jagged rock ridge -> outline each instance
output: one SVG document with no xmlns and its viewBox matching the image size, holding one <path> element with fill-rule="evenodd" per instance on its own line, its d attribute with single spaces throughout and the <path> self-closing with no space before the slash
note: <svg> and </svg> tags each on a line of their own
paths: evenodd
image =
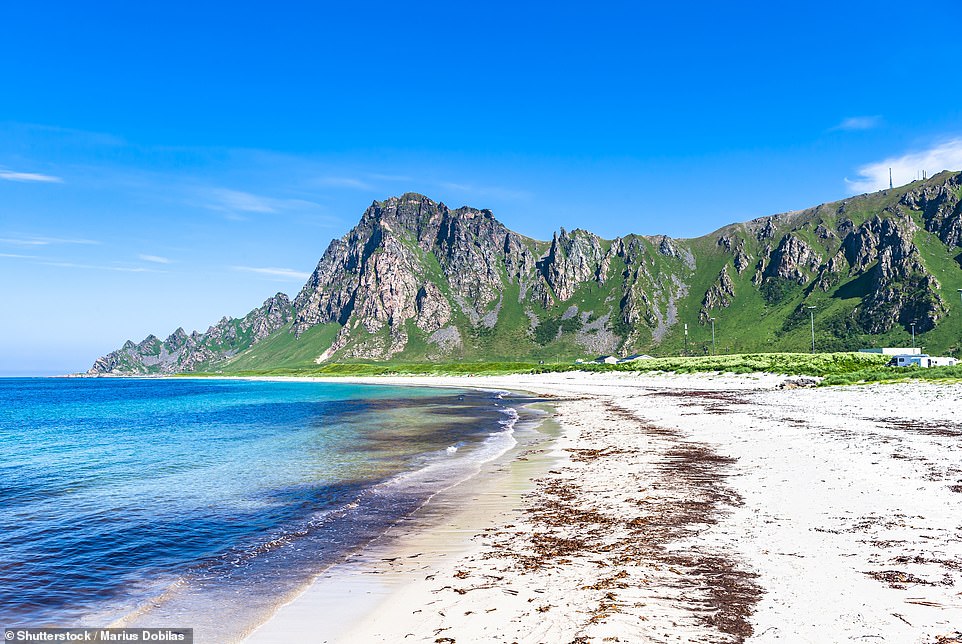
<svg viewBox="0 0 962 644">
<path fill-rule="evenodd" d="M 203 333 L 194 332 L 188 335 L 183 328 L 179 328 L 162 342 L 155 335 L 150 335 L 138 344 L 128 340 L 121 348 L 98 359 L 88 373 L 103 375 L 119 375 L 168 374 L 196 371 L 200 368 L 209 368 L 230 358 L 289 324 L 292 318 L 292 307 L 288 296 L 278 292 L 261 306 L 239 319 L 224 317 L 216 324 Z"/>
</svg>

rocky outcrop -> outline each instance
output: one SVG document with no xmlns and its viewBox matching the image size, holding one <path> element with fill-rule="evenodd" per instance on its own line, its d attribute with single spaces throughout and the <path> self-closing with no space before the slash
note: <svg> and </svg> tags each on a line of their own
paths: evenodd
<svg viewBox="0 0 962 644">
<path fill-rule="evenodd" d="M 926 269 L 918 249 L 911 241 L 914 225 L 910 219 L 905 219 L 900 223 L 895 220 L 875 218 L 853 233 L 860 238 L 870 237 L 878 240 L 874 248 L 859 247 L 859 252 L 853 254 L 855 272 L 865 272 L 866 261 L 875 259 L 876 263 L 868 271 L 871 281 L 867 294 L 863 298 L 858 317 L 859 324 L 870 333 L 885 333 L 896 325 L 907 327 L 914 321 L 919 332 L 930 331 L 948 310 L 938 292 L 940 284 Z"/>
<path fill-rule="evenodd" d="M 900 200 L 900 204 L 912 209 L 921 211 L 925 229 L 936 234 L 943 243 L 952 246 L 962 246 L 962 175 L 958 174 L 943 173 L 932 178 L 935 179 L 907 192 Z"/>
<path fill-rule="evenodd" d="M 438 330 L 445 326 L 451 318 L 452 313 L 450 305 L 437 285 L 429 281 L 423 285 L 417 293 L 416 302 L 416 325 L 421 329 L 430 333 Z"/>
<path fill-rule="evenodd" d="M 735 286 L 730 276 L 726 265 L 722 269 L 715 282 L 707 291 L 702 301 L 699 315 L 699 319 L 702 323 L 706 323 L 711 316 L 711 312 L 715 309 L 721 309 L 730 307 L 735 296 Z"/>
<path fill-rule="evenodd" d="M 602 270 L 602 251 L 599 237 L 584 230 L 576 229 L 569 234 L 563 227 L 559 233 L 554 235 L 548 254 L 538 262 L 538 268 L 557 300 L 564 301 L 571 297 L 578 286 L 589 280 L 603 282 L 606 277 Z"/>
<path fill-rule="evenodd" d="M 762 273 L 764 279 L 779 278 L 801 284 L 807 283 L 811 277 L 811 273 L 817 270 L 821 263 L 821 259 L 818 253 L 801 239 L 792 234 L 788 234 L 783 237 L 771 255 Z"/>
<path fill-rule="evenodd" d="M 717 244 L 722 247 L 729 253 L 733 255 L 733 265 L 740 276 L 751 264 L 751 256 L 746 252 L 744 239 L 730 235 L 724 235 L 718 238 Z"/>
<path fill-rule="evenodd" d="M 318 323 L 335 322 L 351 329 L 361 326 L 371 335 L 387 330 L 392 340 L 386 345 L 370 340 L 370 351 L 361 351 L 358 357 L 386 358 L 404 349 L 407 342 L 406 321 L 413 318 L 418 328 L 431 334 L 449 323 L 456 306 L 472 324 L 494 325 L 498 314 L 492 312 L 503 291 L 505 280 L 519 284 L 524 280 L 526 292 L 532 288 L 536 258 L 523 237 L 508 230 L 489 211 L 466 208 L 452 210 L 423 196 L 412 193 L 370 205 L 357 226 L 340 240 L 333 241 L 295 301 L 296 315 L 292 331 L 298 335 Z M 347 346 L 349 332 L 340 334 L 334 345 Z M 450 296 L 437 286 L 442 279 Z"/>
</svg>

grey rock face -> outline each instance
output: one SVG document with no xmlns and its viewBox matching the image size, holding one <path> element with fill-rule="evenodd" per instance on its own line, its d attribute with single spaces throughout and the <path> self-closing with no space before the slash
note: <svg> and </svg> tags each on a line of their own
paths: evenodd
<svg viewBox="0 0 962 644">
<path fill-rule="evenodd" d="M 917 329 L 922 332 L 932 329 L 948 310 L 938 292 L 940 285 L 924 266 L 918 248 L 911 242 L 914 225 L 909 218 L 900 223 L 890 219 L 880 220 L 876 219 L 866 223 L 866 227 L 871 228 L 870 234 L 877 236 L 878 244 L 873 254 L 877 257 L 877 263 L 868 272 L 871 278 L 871 287 L 863 300 L 858 319 L 862 327 L 871 333 L 884 333 L 897 324 L 907 327 L 914 320 L 917 324 Z"/>
<path fill-rule="evenodd" d="M 770 260 L 762 273 L 766 280 L 776 277 L 804 284 L 810 280 L 810 273 L 817 270 L 821 262 L 819 254 L 806 243 L 794 235 L 788 234 L 782 238 L 775 250 L 771 253 Z"/>
<path fill-rule="evenodd" d="M 928 183 L 905 194 L 900 201 L 902 205 L 921 211 L 925 224 L 925 229 L 936 234 L 944 244 L 955 246 L 962 246 L 962 175 L 953 175 L 940 182 Z"/>
<path fill-rule="evenodd" d="M 488 212 L 465 207 L 454 211 L 421 195 L 407 194 L 370 206 L 356 227 L 341 239 L 332 242 L 294 304 L 297 311 L 293 330 L 297 335 L 318 323 L 336 322 L 351 328 L 360 323 L 371 335 L 388 326 L 392 341 L 384 351 L 393 354 L 403 349 L 407 341 L 404 323 L 413 318 L 419 328 L 427 332 L 435 332 L 450 322 L 455 306 L 472 322 L 494 326 L 498 312 L 490 309 L 500 298 L 505 278 L 516 283 L 531 279 L 536 260 L 523 237 L 508 230 Z M 435 283 L 440 277 L 452 293 L 449 299 Z M 368 355 L 362 351 L 358 357 L 386 357 L 387 353 Z M 431 274 L 432 263 L 442 274 Z M 343 334 L 340 341 L 348 343 L 347 334 Z M 371 343 L 372 351 L 381 351 Z"/>
<path fill-rule="evenodd" d="M 427 332 L 435 332 L 445 325 L 451 318 L 451 308 L 438 286 L 431 282 L 427 282 L 418 290 L 416 301 L 416 323 L 418 327 Z"/>
<path fill-rule="evenodd" d="M 699 320 L 703 323 L 708 322 L 711 315 L 712 310 L 727 308 L 731 305 L 735 295 L 735 286 L 729 275 L 727 265 L 722 268 L 716 281 L 707 291 L 702 301 L 701 310 L 699 314 Z"/>
<path fill-rule="evenodd" d="M 562 228 L 559 234 L 555 234 L 548 255 L 537 264 L 544 278 L 558 300 L 563 301 L 569 299 L 580 284 L 592 279 L 602 281 L 606 278 L 602 273 L 602 251 L 599 237 L 584 230 L 576 229 L 569 234 Z"/>
</svg>

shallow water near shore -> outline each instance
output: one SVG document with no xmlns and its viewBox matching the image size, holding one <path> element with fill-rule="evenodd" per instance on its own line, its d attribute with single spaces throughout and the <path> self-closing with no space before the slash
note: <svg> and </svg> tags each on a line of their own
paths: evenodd
<svg viewBox="0 0 962 644">
<path fill-rule="evenodd" d="M 103 626 L 109 623 L 230 629 L 242 633 L 280 601 L 301 589 L 309 579 L 422 505 L 432 495 L 472 475 L 480 463 L 493 459 L 516 443 L 512 433 L 525 400 L 492 392 L 323 383 L 210 380 L 108 380 L 0 379 L 0 495 L 5 511 L 0 519 L 0 621 L 9 625 Z"/>
</svg>

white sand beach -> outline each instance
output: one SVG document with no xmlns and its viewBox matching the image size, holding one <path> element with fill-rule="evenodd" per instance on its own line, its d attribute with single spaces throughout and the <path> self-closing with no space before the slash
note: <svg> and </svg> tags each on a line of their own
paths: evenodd
<svg viewBox="0 0 962 644">
<path fill-rule="evenodd" d="M 367 382 L 523 390 L 549 399 L 553 413 L 544 440 L 520 445 L 469 481 L 433 499 L 423 511 L 345 563 L 332 568 L 247 638 L 251 643 L 314 642 L 880 642 L 948 644 L 962 639 L 962 386 L 917 383 L 817 389 L 775 389 L 786 378 L 772 375 L 659 375 L 567 373 L 530 376 L 459 378 L 375 378 Z"/>
</svg>

